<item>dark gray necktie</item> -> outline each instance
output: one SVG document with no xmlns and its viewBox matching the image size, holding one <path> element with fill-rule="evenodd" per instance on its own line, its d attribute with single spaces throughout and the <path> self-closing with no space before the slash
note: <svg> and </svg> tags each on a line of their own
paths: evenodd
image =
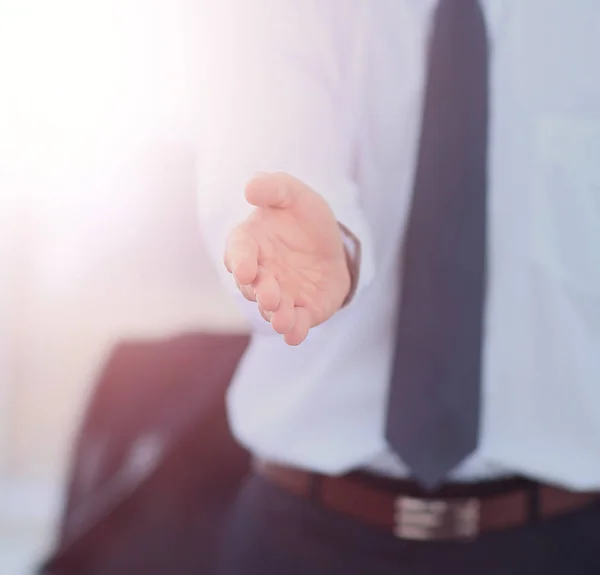
<svg viewBox="0 0 600 575">
<path fill-rule="evenodd" d="M 483 12 L 478 0 L 440 0 L 435 13 L 430 43 L 423 119 L 413 197 L 403 251 L 403 284 L 388 412 L 387 437 L 391 446 L 410 468 L 416 480 L 429 488 L 437 487 L 455 466 L 476 449 L 479 423 L 482 332 L 485 283 L 486 227 L 486 159 L 488 112 L 488 46 Z"/>
</svg>

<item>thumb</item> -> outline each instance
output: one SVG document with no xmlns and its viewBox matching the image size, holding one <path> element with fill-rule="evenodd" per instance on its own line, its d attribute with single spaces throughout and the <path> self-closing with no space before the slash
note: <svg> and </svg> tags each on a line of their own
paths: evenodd
<svg viewBox="0 0 600 575">
<path fill-rule="evenodd" d="M 292 207 L 301 191 L 303 184 L 294 178 L 284 173 L 265 173 L 257 176 L 248 183 L 245 190 L 245 196 L 247 201 L 251 204 L 257 207 L 283 209 Z"/>
</svg>

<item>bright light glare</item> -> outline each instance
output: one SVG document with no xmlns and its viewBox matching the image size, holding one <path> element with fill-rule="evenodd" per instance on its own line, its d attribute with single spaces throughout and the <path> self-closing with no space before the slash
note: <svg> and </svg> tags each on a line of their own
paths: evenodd
<svg viewBox="0 0 600 575">
<path fill-rule="evenodd" d="M 33 169 L 44 176 L 72 175 L 74 170 L 91 168 L 90 162 L 101 161 L 105 155 L 147 136 L 149 126 L 161 121 L 157 116 L 165 112 L 164 99 L 171 97 L 182 86 L 176 75 L 181 72 L 181 58 L 172 58 L 179 48 L 177 34 L 170 34 L 164 19 L 175 21 L 176 11 L 168 8 L 169 2 L 133 0 L 3 0 L 0 15 L 0 59 L 1 65 L 0 148 L 5 167 Z M 165 59 L 170 63 L 160 71 L 161 78 L 157 78 L 157 68 Z"/>
<path fill-rule="evenodd" d="M 66 262 L 85 258 L 86 246 L 77 241 L 77 234 L 96 225 L 95 234 L 112 247 L 118 238 L 106 236 L 106 220 L 118 221 L 121 213 L 134 208 L 127 196 L 133 184 L 115 176 L 144 147 L 161 137 L 179 137 L 189 119 L 184 31 L 182 27 L 183 0 L 0 0 L 0 203 L 7 219 L 10 205 L 13 214 L 26 214 L 37 236 L 37 255 L 44 260 L 43 250 L 54 252 L 47 257 L 58 281 Z M 18 228 L 16 222 L 11 233 L 4 229 L 4 239 Z M 126 237 L 129 230 L 124 229 L 120 232 Z"/>
</svg>

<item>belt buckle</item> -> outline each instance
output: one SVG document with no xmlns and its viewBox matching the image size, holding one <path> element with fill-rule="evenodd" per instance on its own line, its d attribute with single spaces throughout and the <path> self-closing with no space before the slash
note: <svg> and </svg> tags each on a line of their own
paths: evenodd
<svg viewBox="0 0 600 575">
<path fill-rule="evenodd" d="M 480 500 L 475 498 L 444 500 L 424 499 L 401 496 L 395 500 L 394 535 L 400 539 L 423 540 L 473 539 L 480 533 Z"/>
</svg>

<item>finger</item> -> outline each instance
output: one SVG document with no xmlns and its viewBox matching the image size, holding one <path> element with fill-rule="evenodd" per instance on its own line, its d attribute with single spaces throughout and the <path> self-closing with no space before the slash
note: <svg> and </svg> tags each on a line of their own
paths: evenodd
<svg viewBox="0 0 600 575">
<path fill-rule="evenodd" d="M 230 274 L 234 271 L 230 262 L 229 249 L 227 245 L 226 248 L 223 253 L 223 263 L 225 267 Z"/>
<path fill-rule="evenodd" d="M 280 303 L 281 292 L 279 283 L 276 278 L 266 272 L 260 265 L 257 277 L 253 285 L 257 301 L 265 311 L 271 312 L 276 310 Z"/>
<path fill-rule="evenodd" d="M 226 250 L 224 260 L 226 267 L 234 276 L 239 285 L 249 285 L 255 281 L 258 271 L 258 262 L 259 248 L 256 241 L 252 235 L 244 230 L 239 228 L 230 235 L 227 241 Z"/>
<path fill-rule="evenodd" d="M 257 303 L 258 310 L 263 319 L 268 323 L 272 322 L 271 321 L 271 316 L 272 312 L 266 312 L 259 303 L 258 305 Z"/>
<path fill-rule="evenodd" d="M 287 208 L 292 205 L 300 182 L 285 174 L 276 173 L 274 174 L 261 174 L 250 181 L 247 185 L 245 191 L 246 200 L 251 204 L 257 207 L 269 208 Z"/>
<path fill-rule="evenodd" d="M 236 284 L 240 292 L 247 301 L 256 302 L 255 290 L 252 284 L 246 285 L 241 285 L 236 279 Z"/>
<path fill-rule="evenodd" d="M 292 297 L 284 291 L 282 291 L 280 304 L 275 312 L 271 315 L 271 323 L 273 328 L 277 333 L 285 335 L 291 333 L 294 327 L 296 320 L 296 309 L 294 306 L 294 302 Z"/>
<path fill-rule="evenodd" d="M 307 337 L 310 327 L 310 314 L 305 308 L 299 307 L 295 307 L 295 321 L 294 326 L 291 332 L 285 335 L 284 339 L 287 344 L 291 346 L 296 346 L 301 344 Z"/>
</svg>

